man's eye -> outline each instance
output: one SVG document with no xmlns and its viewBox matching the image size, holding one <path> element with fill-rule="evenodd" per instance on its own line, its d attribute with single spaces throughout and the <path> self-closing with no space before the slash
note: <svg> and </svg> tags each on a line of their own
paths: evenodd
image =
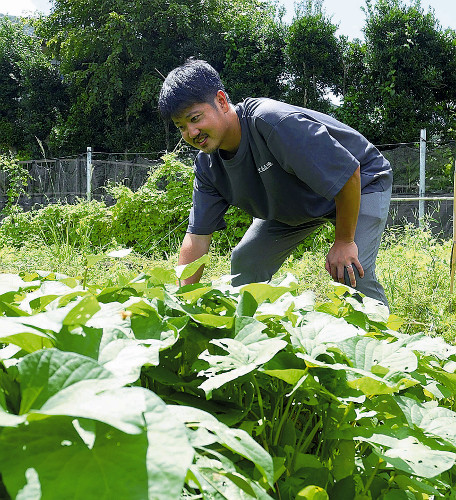
<svg viewBox="0 0 456 500">
<path fill-rule="evenodd" d="M 200 115 L 196 115 L 191 118 L 191 122 L 195 123 L 199 119 Z"/>
</svg>

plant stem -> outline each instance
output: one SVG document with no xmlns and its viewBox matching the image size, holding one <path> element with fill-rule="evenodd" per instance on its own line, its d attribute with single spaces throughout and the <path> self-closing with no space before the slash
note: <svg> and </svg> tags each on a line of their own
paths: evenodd
<svg viewBox="0 0 456 500">
<path fill-rule="evenodd" d="M 265 418 L 262 398 L 260 388 L 256 379 L 255 374 L 252 373 L 252 379 L 257 393 L 258 403 L 260 411 L 261 421 L 264 426 L 265 423 Z M 269 446 L 267 441 L 265 437 L 265 432 L 263 432 L 262 435 L 263 446 L 265 450 L 269 452 Z"/>
<path fill-rule="evenodd" d="M 273 443 L 275 447 L 278 443 L 282 428 L 289 413 L 289 410 L 294 400 L 295 399 L 290 397 L 288 401 L 287 405 L 282 415 L 278 426 L 275 435 Z"/>
<path fill-rule="evenodd" d="M 282 408 L 283 402 L 283 396 L 280 396 L 277 400 L 274 406 L 274 409 L 273 414 L 271 418 L 270 441 L 273 442 L 274 424 L 279 417 L 278 418 L 279 409 Z"/>
<path fill-rule="evenodd" d="M 345 421 L 348 416 L 350 411 L 352 410 L 354 406 L 354 402 L 352 400 L 346 408 L 343 415 L 342 419 L 338 422 L 337 427 L 338 428 L 342 427 L 341 426 Z"/>
<path fill-rule="evenodd" d="M 87 277 L 89 265 L 85 266 L 84 272 L 82 286 L 83 284 L 83 290 L 87 289 L 86 288 Z"/>
<path fill-rule="evenodd" d="M 380 457 L 372 473 L 366 483 L 364 487 L 362 493 L 366 495 L 375 477 L 378 470 L 378 469 L 383 461 Z"/>
<path fill-rule="evenodd" d="M 322 423 L 322 419 L 318 420 L 318 415 L 317 417 L 317 422 L 307 436 L 305 433 L 308 427 L 311 424 L 312 420 L 310 417 L 309 419 L 304 429 L 303 429 L 301 437 L 298 442 L 296 446 L 294 455 L 291 463 L 290 472 L 294 470 L 296 459 L 298 454 L 306 451 L 310 444 L 313 438 L 320 427 Z"/>
</svg>

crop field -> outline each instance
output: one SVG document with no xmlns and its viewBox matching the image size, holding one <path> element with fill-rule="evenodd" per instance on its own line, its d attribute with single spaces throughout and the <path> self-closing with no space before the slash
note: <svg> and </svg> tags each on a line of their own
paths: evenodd
<svg viewBox="0 0 456 500">
<path fill-rule="evenodd" d="M 176 268 L 176 255 L 165 261 L 144 258 L 127 250 L 86 255 L 70 247 L 2 248 L 0 273 L 0 462 L 2 498 L 62 499 L 72 490 L 72 498 L 181 499 L 361 499 L 452 498 L 455 494 L 456 429 L 455 378 L 456 347 L 452 346 L 453 302 L 448 292 L 450 243 L 436 240 L 429 232 L 408 227 L 389 231 L 380 252 L 378 270 L 391 302 L 391 315 L 385 307 L 331 282 L 320 269 L 325 245 L 290 258 L 271 284 L 252 284 L 233 289 L 227 277 L 228 257 L 221 255 L 206 256 L 207 278 L 201 284 L 179 287 L 178 281 L 193 273 L 200 263 Z"/>
<path fill-rule="evenodd" d="M 256 0 L 225 2 L 52 0 L 48 14 L 31 11 L 23 18 L 0 13 L 0 372 L 0 500 L 456 500 L 456 294 L 450 293 L 450 259 L 453 241 L 447 240 L 448 218 L 456 164 L 456 33 L 448 10 L 440 21 L 435 10 L 402 0 L 365 0 L 361 37 L 347 36 L 341 20 L 319 0 L 298 0 L 288 21 L 284 1 Z M 384 232 L 375 270 L 389 300 L 389 308 L 329 279 L 324 261 L 335 237 L 334 225 L 324 224 L 289 256 L 271 282 L 232 287 L 229 257 L 253 219 L 234 205 L 226 212 L 226 230 L 214 232 L 210 254 L 187 266 L 178 266 L 178 254 L 192 206 L 195 149 L 183 145 L 190 129 L 168 126 L 158 112 L 165 75 L 189 56 L 208 61 L 219 72 L 233 104 L 259 95 L 322 112 L 357 130 L 384 154 L 394 171 L 394 193 L 407 200 L 391 204 L 389 223 L 410 216 L 417 193 L 433 200 L 419 209 L 420 228 L 405 222 Z M 190 118 L 200 130 L 199 150 L 213 140 L 231 152 L 240 133 L 230 127 L 232 112 L 224 117 L 217 111 Z M 201 283 L 181 286 L 204 262 L 205 268 Z M 310 142 L 307 166 L 327 154 Z M 293 142 L 277 133 L 286 157 Z"/>
</svg>

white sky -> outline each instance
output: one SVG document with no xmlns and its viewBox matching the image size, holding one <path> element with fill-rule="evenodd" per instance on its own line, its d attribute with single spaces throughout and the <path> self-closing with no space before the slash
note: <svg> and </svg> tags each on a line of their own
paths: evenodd
<svg viewBox="0 0 456 500">
<path fill-rule="evenodd" d="M 33 13 L 36 11 L 42 12 L 46 14 L 50 13 L 51 6 L 51 2 L 47 0 L 0 0 L 0 13 L 18 16 L 25 14 Z"/>
<path fill-rule="evenodd" d="M 347 36 L 351 39 L 356 38 L 364 38 L 362 30 L 365 20 L 365 15 L 361 8 L 365 6 L 365 0 L 323 0 L 323 9 L 328 16 L 332 16 L 332 22 L 339 25 L 339 30 L 337 34 L 343 34 Z M 421 6 L 426 13 L 429 7 L 434 9 L 436 17 L 444 29 L 449 27 L 456 30 L 456 4 L 455 0 L 421 0 Z M 295 0 L 279 0 L 280 4 L 286 7 L 287 13 L 285 17 L 286 22 L 290 22 L 293 16 Z M 405 4 L 412 4 L 412 0 L 405 0 Z"/>
<path fill-rule="evenodd" d="M 338 34 L 345 34 L 351 39 L 358 37 L 363 39 L 362 28 L 364 24 L 365 17 L 364 13 L 360 8 L 365 5 L 365 0 L 323 0 L 323 7 L 327 15 L 332 17 L 332 22 L 339 25 L 339 30 Z M 0 13 L 14 15 L 21 15 L 38 11 L 46 14 L 50 12 L 52 2 L 48 0 L 0 0 Z M 456 0 L 421 0 L 421 4 L 426 12 L 429 6 L 434 9 L 437 18 L 444 28 L 450 27 L 456 30 Z M 294 11 L 295 0 L 279 0 L 280 4 L 284 5 L 287 10 L 286 21 L 291 21 Z"/>
</svg>

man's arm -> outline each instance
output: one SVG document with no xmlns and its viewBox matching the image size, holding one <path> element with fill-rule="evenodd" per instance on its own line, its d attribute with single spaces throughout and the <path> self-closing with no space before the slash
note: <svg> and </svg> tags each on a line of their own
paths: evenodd
<svg viewBox="0 0 456 500">
<path fill-rule="evenodd" d="M 360 171 L 359 166 L 354 173 L 335 197 L 336 209 L 336 218 L 335 239 L 334 243 L 327 256 L 325 268 L 331 275 L 334 280 L 344 283 L 344 269 L 346 266 L 352 287 L 356 286 L 356 281 L 352 265 L 357 267 L 361 279 L 364 275 L 364 271 L 358 259 L 358 249 L 354 239 L 359 211 L 361 194 Z"/>
<path fill-rule="evenodd" d="M 190 233 L 186 233 L 182 243 L 178 263 L 180 265 L 191 263 L 201 257 L 208 252 L 210 245 L 212 234 L 206 235 L 199 235 Z M 202 265 L 195 274 L 188 278 L 181 281 L 182 285 L 197 283 L 200 281 L 204 268 L 204 265 Z"/>
</svg>

